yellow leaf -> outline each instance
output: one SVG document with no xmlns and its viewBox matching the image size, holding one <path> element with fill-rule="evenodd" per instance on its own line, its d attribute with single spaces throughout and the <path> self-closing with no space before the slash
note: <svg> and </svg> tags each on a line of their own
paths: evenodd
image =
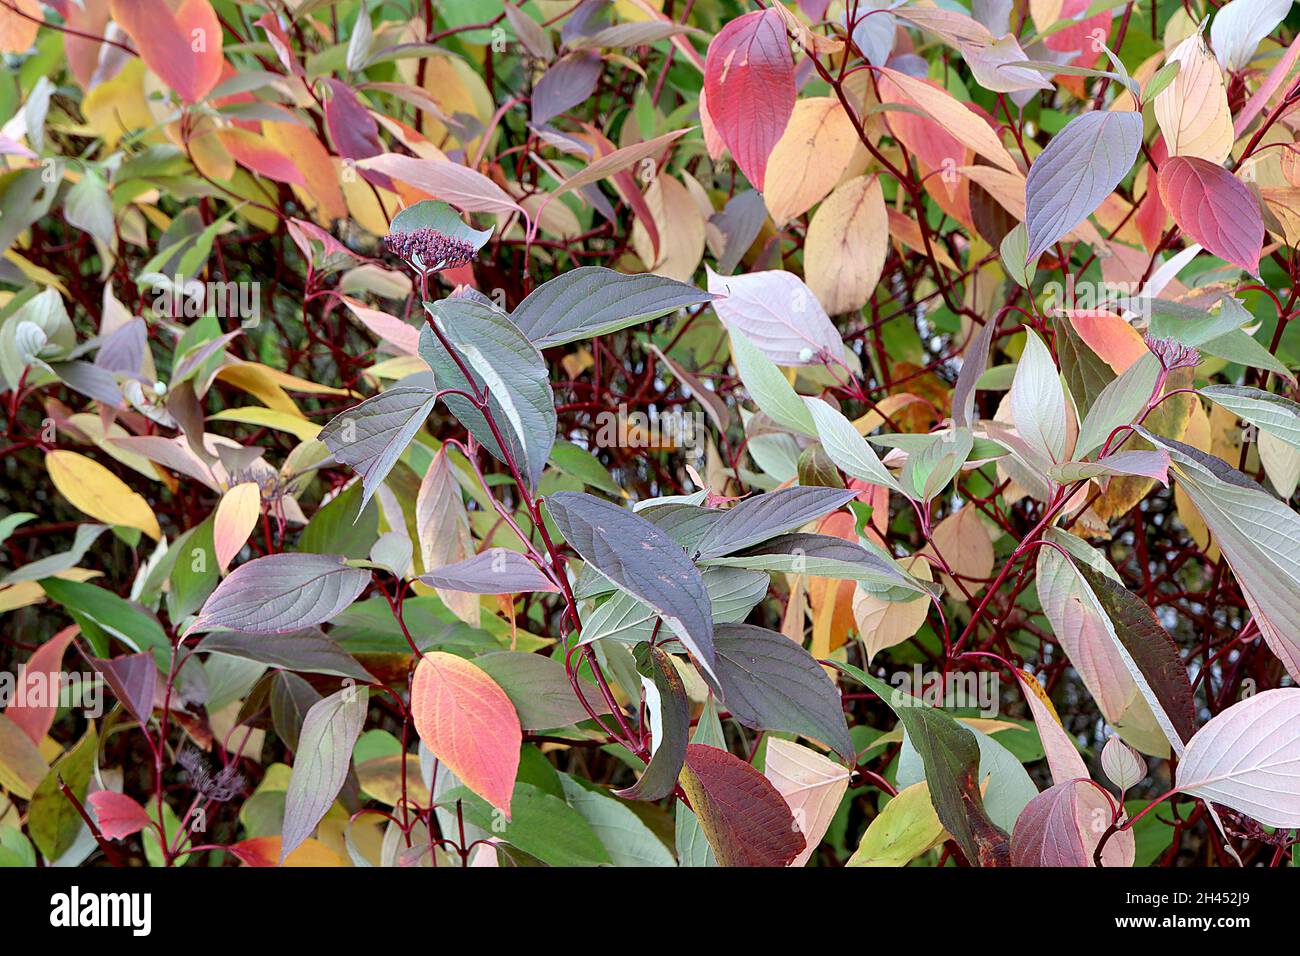
<svg viewBox="0 0 1300 956">
<path fill-rule="evenodd" d="M 682 281 L 689 281 L 699 265 L 705 247 L 705 223 L 698 207 L 685 186 L 675 178 L 662 174 L 656 177 L 644 194 L 658 234 L 658 253 L 656 257 L 647 228 L 638 220 L 633 226 L 632 241 L 635 252 L 653 273 Z"/>
<path fill-rule="evenodd" d="M 258 406 L 245 406 L 223 409 L 209 417 L 210 421 L 228 421 L 270 428 L 291 434 L 303 441 L 314 439 L 320 432 L 321 426 L 298 416 L 292 415 L 280 410 Z"/>
<path fill-rule="evenodd" d="M 262 514 L 260 488 L 256 482 L 248 481 L 235 485 L 224 493 L 216 509 L 214 524 L 214 548 L 219 569 L 222 573 L 226 571 L 230 562 L 244 546 Z"/>
<path fill-rule="evenodd" d="M 11 249 L 4 253 L 4 258 L 15 266 L 26 278 L 39 285 L 45 285 L 55 288 L 66 298 L 70 297 L 66 287 L 58 276 L 48 270 L 29 261 Z"/>
<path fill-rule="evenodd" d="M 774 222 L 779 227 L 807 211 L 827 196 L 844 175 L 857 154 L 863 151 L 852 123 L 838 100 L 833 97 L 811 97 L 797 101 L 789 122 L 769 158 L 769 166 L 784 172 L 768 183 L 764 192 L 765 203 Z"/>
<path fill-rule="evenodd" d="M 366 760 L 355 767 L 361 790 L 369 797 L 391 807 L 397 807 L 402 795 L 402 761 L 406 759 L 406 799 L 413 804 L 427 806 L 431 796 L 420 777 L 418 767 L 410 754 L 396 753 Z"/>
<path fill-rule="evenodd" d="M 25 581 L 0 587 L 0 614 L 20 608 L 43 602 L 46 598 L 45 592 L 38 581 Z M 82 568 L 75 568 L 53 575 L 63 580 L 86 581 L 101 576 L 101 572 Z"/>
<path fill-rule="evenodd" d="M 1172 82 L 1155 97 L 1154 112 L 1170 155 L 1199 157 L 1215 164 L 1221 164 L 1231 151 L 1234 140 L 1233 126 L 1222 73 L 1217 60 L 1208 50 L 1202 36 L 1198 33 L 1181 42 L 1169 56 L 1169 61 L 1180 63 L 1179 72 Z"/>
<path fill-rule="evenodd" d="M 56 488 L 74 506 L 91 517 L 104 523 L 136 528 L 155 540 L 161 539 L 161 532 L 152 508 L 145 499 L 126 485 L 123 481 L 102 465 L 76 452 L 58 450 L 47 453 L 46 468 Z"/>
<path fill-rule="evenodd" d="M 845 865 L 852 867 L 902 867 L 943 839 L 945 832 L 933 807 L 927 784 L 923 781 L 901 790 L 870 823 L 859 846 Z"/>
<path fill-rule="evenodd" d="M 305 181 L 303 186 L 294 185 L 293 190 L 300 198 L 305 197 L 313 218 L 319 223 L 327 227 L 336 219 L 347 217 L 347 208 L 338 180 L 338 172 L 329 153 L 314 133 L 303 126 L 287 122 L 263 122 L 262 132 L 270 143 L 293 158 Z"/>
<path fill-rule="evenodd" d="M 278 865 L 286 867 L 326 867 L 335 868 L 347 866 L 342 857 L 317 839 L 307 839 L 286 858 L 282 864 L 278 863 L 281 850 L 281 837 L 277 836 L 250 838 L 233 845 L 232 850 L 245 865 L 260 867 L 273 867 Z"/>
<path fill-rule="evenodd" d="M 363 229 L 376 236 L 387 235 L 389 220 L 404 206 L 399 197 L 390 191 L 374 187 L 354 170 L 343 169 L 341 177 L 341 186 L 346 204 L 353 220 Z M 376 192 L 382 201 L 383 205 L 376 198 Z M 438 58 L 431 58 L 431 63 Z"/>
<path fill-rule="evenodd" d="M 808 228 L 805 246 L 805 281 L 828 314 L 835 315 L 858 311 L 869 301 L 880 277 L 888 251 L 889 228 L 882 190 L 876 176 L 859 176 L 837 187 L 815 213 Z"/>
</svg>

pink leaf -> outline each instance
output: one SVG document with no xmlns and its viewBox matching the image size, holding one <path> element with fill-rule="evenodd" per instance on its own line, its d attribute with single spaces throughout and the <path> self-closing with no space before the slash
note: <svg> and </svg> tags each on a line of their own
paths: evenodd
<svg viewBox="0 0 1300 956">
<path fill-rule="evenodd" d="M 307 181 L 291 157 L 274 146 L 260 134 L 237 128 L 231 128 L 219 131 L 218 136 L 236 162 L 255 173 L 280 182 L 305 186 Z"/>
<path fill-rule="evenodd" d="M 357 164 L 364 170 L 370 170 L 406 183 L 465 212 L 508 213 L 522 211 L 517 203 L 493 181 L 478 171 L 447 160 L 424 159 L 392 153 L 386 153 L 365 160 Z"/>
<path fill-rule="evenodd" d="M 1159 170 L 1159 187 L 1161 198 L 1175 222 L 1186 234 L 1213 254 L 1254 274 L 1258 271 L 1264 236 L 1264 227 L 1258 202 L 1249 189 L 1228 170 L 1200 158 L 1176 156 L 1165 162 Z"/>
<path fill-rule="evenodd" d="M 1048 867 L 1086 867 L 1092 864 L 1078 821 L 1078 803 L 1081 788 L 1090 787 L 1088 783 L 1081 781 L 1070 781 L 1058 784 L 1034 797 L 1019 814 L 1011 839 L 1011 858 L 1013 866 Z"/>
<path fill-rule="evenodd" d="M 786 127 L 793 110 L 796 96 L 793 61 L 782 18 L 777 10 L 771 8 L 746 14 L 728 23 L 710 43 L 705 66 L 705 97 L 713 125 L 746 176 L 761 191 L 764 186 L 767 160 Z"/>
<path fill-rule="evenodd" d="M 1300 688 L 1292 687 L 1265 691 L 1232 705 L 1208 721 L 1190 740 L 1176 771 L 1179 790 L 1235 809 L 1268 826 L 1289 829 L 1300 827 L 1300 789 L 1295 785 L 1300 773 Z"/>
</svg>

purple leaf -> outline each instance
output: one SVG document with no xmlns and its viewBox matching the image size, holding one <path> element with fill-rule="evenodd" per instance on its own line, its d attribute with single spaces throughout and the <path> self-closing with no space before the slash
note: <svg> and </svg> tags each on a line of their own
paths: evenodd
<svg viewBox="0 0 1300 956">
<path fill-rule="evenodd" d="M 91 658 L 91 663 L 100 673 L 122 705 L 142 724 L 146 723 L 152 714 L 157 683 L 157 665 L 151 652 L 120 656 L 111 660 Z"/>
<path fill-rule="evenodd" d="M 545 499 L 551 515 L 567 542 L 595 569 L 614 585 L 650 605 L 710 674 L 714 674 L 715 660 L 711 606 L 700 572 L 679 544 L 652 523 L 626 509 L 584 493 L 560 492 Z"/>
<path fill-rule="evenodd" d="M 371 580 L 369 572 L 348 566 L 342 557 L 335 555 L 284 553 L 262 557 L 242 565 L 229 575 L 208 598 L 190 629 L 190 633 L 221 628 L 260 634 L 285 633 L 326 622 L 352 604 Z"/>
<path fill-rule="evenodd" d="M 532 98 L 532 123 L 539 125 L 545 123 L 588 99 L 593 93 L 603 69 L 603 60 L 598 53 L 587 51 L 568 54 L 550 66 L 534 87 Z"/>
<path fill-rule="evenodd" d="M 498 547 L 487 549 L 463 561 L 442 566 L 419 577 L 422 582 L 434 587 L 478 594 L 512 594 L 537 591 L 558 592 L 559 588 L 522 554 L 506 548 Z"/>
<path fill-rule="evenodd" d="M 1028 263 L 1073 230 L 1101 205 L 1131 169 L 1141 145 L 1143 125 L 1141 113 L 1131 112 L 1092 111 L 1074 119 L 1052 138 L 1030 168 L 1026 182 L 1026 224 L 1028 232 Z"/>
<path fill-rule="evenodd" d="M 352 757 L 352 751 L 364 725 L 368 701 L 368 688 L 349 685 L 312 705 L 303 722 L 285 800 L 280 862 L 308 839 L 335 800 L 346 780 Z"/>
</svg>

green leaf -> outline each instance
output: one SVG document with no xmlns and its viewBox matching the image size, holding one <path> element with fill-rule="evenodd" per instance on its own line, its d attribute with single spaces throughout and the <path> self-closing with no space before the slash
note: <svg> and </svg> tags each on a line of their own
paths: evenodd
<svg viewBox="0 0 1300 956">
<path fill-rule="evenodd" d="M 82 582 L 47 577 L 39 583 L 50 599 L 62 605 L 78 625 L 98 656 L 109 657 L 108 637 L 116 638 L 136 652 L 147 651 L 165 654 L 170 650 L 170 642 L 157 619 L 136 605 L 103 588 Z"/>
<path fill-rule="evenodd" d="M 648 715 L 659 738 L 653 741 L 653 754 L 642 775 L 633 786 L 617 792 L 618 796 L 630 799 L 650 801 L 661 799 L 675 792 L 685 756 L 690 729 L 689 703 L 682 680 L 670 656 L 659 647 L 642 642 L 636 649 L 637 670 L 647 697 Z"/>
<path fill-rule="evenodd" d="M 1271 650 L 1279 657 L 1293 679 L 1300 679 L 1300 515 L 1247 477 L 1224 462 L 1181 443 L 1142 432 L 1146 437 L 1169 451 L 1174 476 L 1201 515 L 1240 584 L 1245 601 Z"/>
<path fill-rule="evenodd" d="M 502 651 L 474 657 L 473 662 L 499 685 L 514 705 L 523 728 L 534 731 L 565 727 L 589 719 L 589 714 L 577 697 L 563 665 L 559 661 L 538 654 L 515 651 Z M 598 688 L 584 679 L 579 685 L 590 708 L 597 714 L 608 714 L 610 710 Z"/>
<path fill-rule="evenodd" d="M 1105 387 L 1093 402 L 1081 423 L 1074 453 L 1075 459 L 1082 459 L 1093 451 L 1103 446 L 1111 432 L 1117 427 L 1133 423 L 1147 406 L 1160 373 L 1161 366 L 1155 355 L 1148 352 Z"/>
<path fill-rule="evenodd" d="M 1065 461 L 1067 418 L 1064 390 L 1061 385 L 1060 376 L 1051 353 L 1036 333 L 1027 329 L 1025 348 L 1019 361 L 1010 396 L 1013 420 L 1021 439 L 1052 462 Z"/>
<path fill-rule="evenodd" d="M 318 701 L 308 710 L 300 731 L 295 759 L 286 794 L 280 862 L 309 838 L 334 801 L 342 787 L 351 765 L 353 748 L 364 726 L 369 698 L 368 688 L 348 685 L 339 691 Z"/>
<path fill-rule="evenodd" d="M 592 453 L 570 442 L 561 440 L 556 442 L 551 451 L 550 462 L 562 472 L 581 481 L 586 485 L 597 489 L 616 497 L 623 497 L 623 491 L 610 475 L 608 471 Z"/>
<path fill-rule="evenodd" d="M 1017 224 L 1002 239 L 999 250 L 1001 261 L 1008 276 L 1024 289 L 1031 289 L 1037 270 L 1038 256 L 1027 262 L 1028 252 L 1028 232 L 1023 222 Z"/>
<path fill-rule="evenodd" d="M 508 821 L 483 800 L 464 787 L 455 788 L 439 796 L 439 805 L 454 810 L 457 799 L 462 802 L 462 811 L 467 822 L 494 835 L 545 864 L 555 867 L 609 865 L 611 860 L 597 833 L 582 815 L 563 800 L 526 783 L 517 783 L 510 798 L 511 816 Z"/>
<path fill-rule="evenodd" d="M 511 457 L 516 461 L 531 490 L 535 489 L 550 455 L 556 432 L 556 415 L 547 367 L 539 351 L 504 314 L 484 298 L 464 295 L 424 305 L 472 378 L 473 384 L 427 323 L 421 332 L 419 352 L 432 369 L 438 389 L 454 389 L 471 394 L 487 388 L 489 409 Z M 487 419 L 472 401 L 457 393 L 442 396 L 448 407 L 490 453 L 502 460 L 507 460 Z"/>
<path fill-rule="evenodd" d="M 58 760 L 32 796 L 28 811 L 28 831 L 33 841 L 47 861 L 55 861 L 72 847 L 84 823 L 76 808 L 59 786 L 60 779 L 80 802 L 84 803 L 90 779 L 95 767 L 98 744 L 98 738 L 94 724 L 90 722 L 82 739 Z"/>
<path fill-rule="evenodd" d="M 359 482 L 348 487 L 321 507 L 312 517 L 302 532 L 298 545 L 299 551 L 323 554 L 334 554 L 353 559 L 365 559 L 378 536 L 378 506 L 373 500 L 362 506 L 363 487 Z"/>
<path fill-rule="evenodd" d="M 436 401 L 436 393 L 430 389 L 414 387 L 400 387 L 391 389 L 367 400 L 335 417 L 322 428 L 318 438 L 330 449 L 336 460 L 352 467 L 362 479 L 363 489 L 361 505 L 362 509 L 391 470 L 406 447 L 427 418 Z"/>
<path fill-rule="evenodd" d="M 892 474 L 885 468 L 874 450 L 847 418 L 823 400 L 807 396 L 804 401 L 814 423 L 815 431 L 827 455 L 835 465 L 851 477 L 898 491 L 902 491 Z"/>
<path fill-rule="evenodd" d="M 220 571 L 215 555 L 214 531 L 215 527 L 215 512 L 201 524 L 187 532 L 176 540 L 169 550 L 176 550 L 175 562 L 169 581 L 167 600 L 169 617 L 174 622 L 179 622 L 197 611 L 219 583 Z"/>
<path fill-rule="evenodd" d="M 676 863 L 670 850 L 627 805 L 607 795 L 593 784 L 567 774 L 559 774 L 566 802 L 586 821 L 601 841 L 614 867 L 674 867 Z"/>
<path fill-rule="evenodd" d="M 743 332 L 733 327 L 730 332 L 732 358 L 742 381 L 760 410 L 780 426 L 815 438 L 817 431 L 811 413 L 784 375 L 775 364 L 753 345 Z"/>
<path fill-rule="evenodd" d="M 1074 565 L 1091 591 L 1091 595 L 1109 622 L 1113 638 L 1118 642 L 1121 654 L 1139 688 L 1144 694 L 1175 752 L 1181 754 L 1184 745 L 1195 732 L 1195 705 L 1186 669 L 1176 645 L 1148 605 L 1115 580 L 1080 561 Z"/>
<path fill-rule="evenodd" d="M 975 736 L 946 713 L 930 707 L 850 665 L 836 664 L 839 668 L 872 690 L 894 711 L 921 758 L 934 807 L 939 819 L 972 865 L 987 866 L 1007 865 L 1009 861 L 1009 840 L 1007 834 L 993 823 L 985 809 L 979 785 L 980 750 Z"/>
<path fill-rule="evenodd" d="M 1300 448 L 1300 405 L 1282 396 L 1248 386 L 1228 385 L 1214 385 L 1199 389 L 1200 393 L 1214 402 L 1235 413 L 1238 417 L 1283 440 L 1294 447 Z"/>
<path fill-rule="evenodd" d="M 616 331 L 663 316 L 685 307 L 711 301 L 714 296 L 691 285 L 653 274 L 628 275 L 600 267 L 584 266 L 561 274 L 537 287 L 511 314 L 512 321 L 537 348 L 546 348 Z"/>
</svg>

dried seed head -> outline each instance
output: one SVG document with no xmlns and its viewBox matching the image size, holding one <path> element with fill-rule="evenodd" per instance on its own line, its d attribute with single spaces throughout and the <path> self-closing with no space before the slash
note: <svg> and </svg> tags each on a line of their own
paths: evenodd
<svg viewBox="0 0 1300 956">
<path fill-rule="evenodd" d="M 1199 352 L 1194 348 L 1185 345 L 1172 338 L 1162 338 L 1154 337 L 1149 334 L 1143 338 L 1151 352 L 1156 355 L 1162 366 L 1167 371 L 1171 371 L 1181 368 L 1191 368 L 1197 366 L 1200 361 Z"/>
<path fill-rule="evenodd" d="M 413 231 L 392 233 L 385 237 L 385 244 L 388 250 L 420 270 L 433 271 L 459 267 L 474 261 L 478 253 L 469 242 L 446 235 L 431 228 L 424 227 Z"/>
<path fill-rule="evenodd" d="M 233 764 L 222 768 L 218 773 L 213 774 L 205 758 L 195 749 L 187 748 L 179 754 L 177 761 L 188 774 L 192 788 L 204 798 L 219 803 L 227 802 L 242 793 L 245 788 L 245 780 Z"/>
</svg>

